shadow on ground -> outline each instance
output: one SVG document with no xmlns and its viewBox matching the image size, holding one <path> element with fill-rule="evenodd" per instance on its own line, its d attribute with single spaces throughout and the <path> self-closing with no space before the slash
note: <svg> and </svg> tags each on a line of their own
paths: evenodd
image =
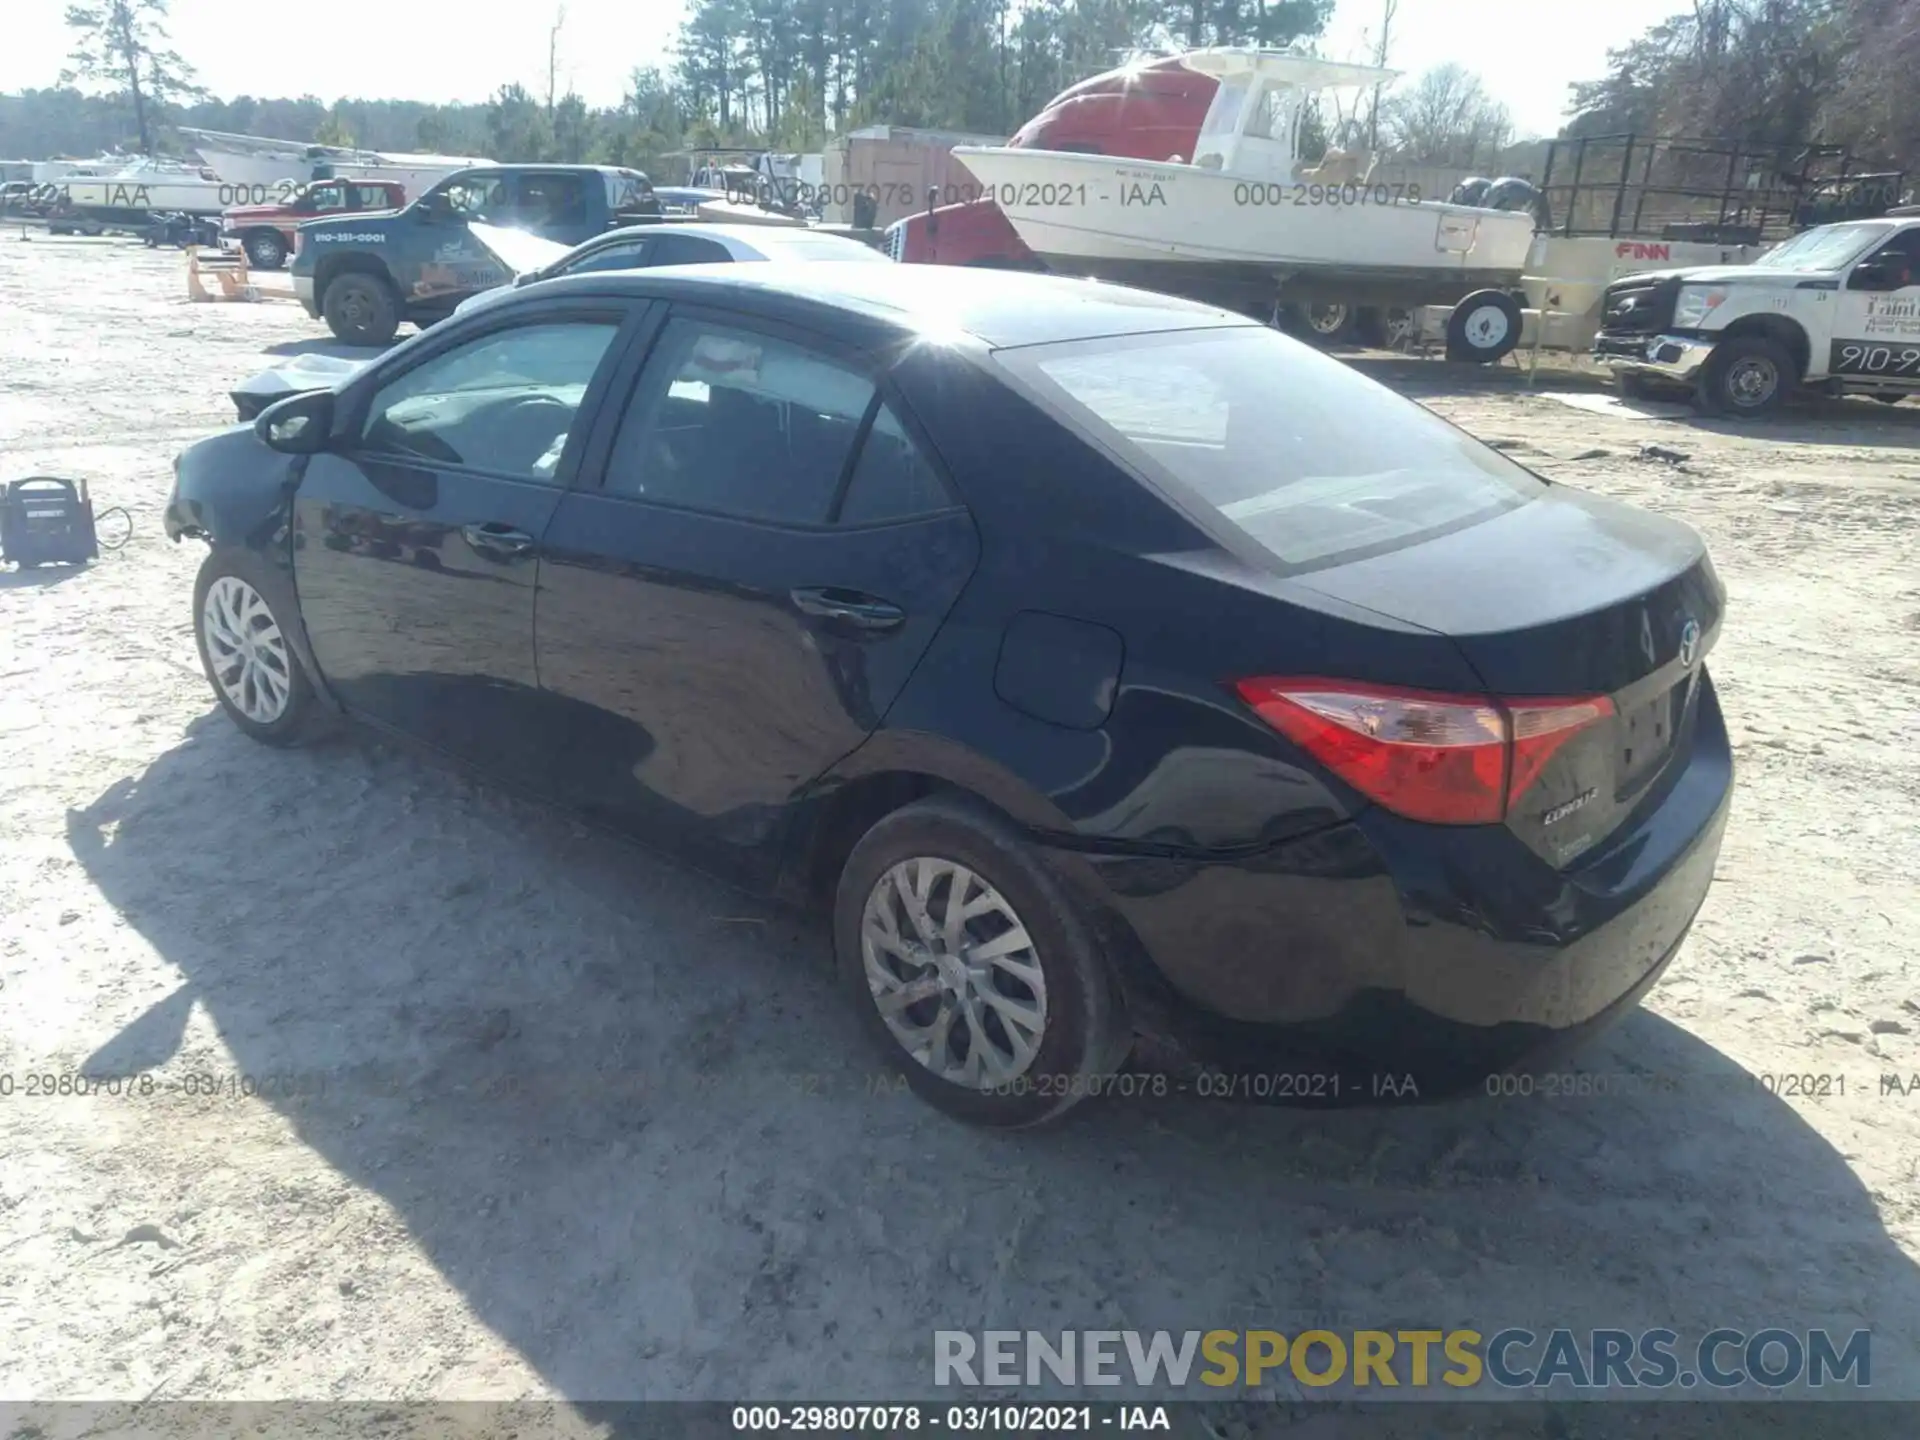
<svg viewBox="0 0 1920 1440">
<path fill-rule="evenodd" d="M 1102 1102 L 1055 1129 L 1004 1137 L 958 1127 L 877 1081 L 853 1017 L 830 984 L 822 932 L 486 787 L 358 738 L 294 753 L 261 749 L 209 714 L 148 767 L 69 815 L 70 846 L 108 901 L 186 978 L 179 989 L 96 1050 L 92 1074 L 164 1067 L 195 1006 L 203 1008 L 242 1073 L 309 1077 L 299 1093 L 275 1098 L 303 1140 L 349 1181 L 382 1197 L 444 1280 L 560 1394 L 573 1400 L 954 1398 L 930 1387 L 934 1329 L 1569 1328 L 1670 1326 L 1692 1340 L 1713 1327 L 1874 1328 L 1877 1394 L 1920 1394 L 1903 1338 L 1920 1334 L 1920 1280 L 1842 1154 L 1718 1052 L 1650 1013 L 1629 1018 L 1583 1064 L 1624 1094 L 1314 1116 L 1176 1097 Z"/>
</svg>

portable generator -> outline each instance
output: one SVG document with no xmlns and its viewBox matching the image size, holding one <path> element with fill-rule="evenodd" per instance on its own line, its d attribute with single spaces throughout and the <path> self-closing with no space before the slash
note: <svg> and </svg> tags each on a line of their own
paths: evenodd
<svg viewBox="0 0 1920 1440">
<path fill-rule="evenodd" d="M 26 569 L 50 563 L 84 564 L 100 556 L 93 506 L 85 484 L 52 477 L 34 477 L 0 485 L 0 557 Z"/>
</svg>

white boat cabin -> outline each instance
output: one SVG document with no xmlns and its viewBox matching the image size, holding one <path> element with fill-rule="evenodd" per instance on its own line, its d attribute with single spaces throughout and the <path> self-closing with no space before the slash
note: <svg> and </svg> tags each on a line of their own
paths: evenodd
<svg viewBox="0 0 1920 1440">
<path fill-rule="evenodd" d="M 1184 66 L 1217 77 L 1218 89 L 1200 128 L 1192 165 L 1261 181 L 1322 179 L 1331 184 L 1363 182 L 1372 169 L 1374 156 L 1364 151 L 1330 150 L 1315 171 L 1303 168 L 1298 151 L 1304 110 L 1316 94 L 1330 90 L 1371 87 L 1392 82 L 1401 72 L 1375 67 L 1334 62 L 1284 51 L 1224 46 L 1183 55 Z"/>
</svg>

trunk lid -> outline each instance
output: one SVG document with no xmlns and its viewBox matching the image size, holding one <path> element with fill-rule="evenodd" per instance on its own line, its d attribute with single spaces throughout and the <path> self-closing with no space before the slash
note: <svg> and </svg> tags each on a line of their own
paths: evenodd
<svg viewBox="0 0 1920 1440">
<path fill-rule="evenodd" d="M 1689 750 L 1704 660 L 1718 636 L 1726 594 L 1697 533 L 1682 523 L 1577 491 L 1556 487 L 1529 503 L 1478 524 L 1399 550 L 1297 577 L 1294 582 L 1317 593 L 1446 634 L 1490 693 L 1504 700 L 1607 698 L 1612 712 L 1571 735 L 1509 809 L 1506 824 L 1537 853 L 1561 866 L 1606 838 L 1642 804 L 1652 799 Z"/>
</svg>

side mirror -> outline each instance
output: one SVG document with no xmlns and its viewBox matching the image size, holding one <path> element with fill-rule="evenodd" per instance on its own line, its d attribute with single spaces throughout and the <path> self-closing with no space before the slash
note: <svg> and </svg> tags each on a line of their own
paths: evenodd
<svg viewBox="0 0 1920 1440">
<path fill-rule="evenodd" d="M 1849 288 L 1860 290 L 1881 291 L 1898 288 L 1905 282 L 1904 267 L 1897 262 L 1874 257 L 1861 262 L 1855 267 L 1849 282 Z"/>
<path fill-rule="evenodd" d="M 254 422 L 255 435 L 271 449 L 288 454 L 313 454 L 324 450 L 329 442 L 334 416 L 334 393 L 326 390 L 299 393 L 282 399 L 262 410 Z"/>
</svg>

